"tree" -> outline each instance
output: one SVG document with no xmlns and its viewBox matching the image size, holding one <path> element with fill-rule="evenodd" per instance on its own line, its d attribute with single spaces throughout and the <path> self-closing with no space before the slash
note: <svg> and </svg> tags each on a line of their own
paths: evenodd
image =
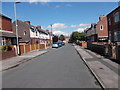
<svg viewBox="0 0 120 90">
<path fill-rule="evenodd" d="M 53 42 L 57 42 L 58 40 L 58 36 L 54 36 L 53 38 Z"/>
<path fill-rule="evenodd" d="M 64 41 L 65 40 L 65 36 L 64 35 L 60 35 L 59 40 Z"/>
<path fill-rule="evenodd" d="M 70 37 L 70 41 L 72 42 L 76 42 L 77 40 L 84 41 L 85 39 L 85 33 L 75 32 L 73 32 Z"/>
</svg>

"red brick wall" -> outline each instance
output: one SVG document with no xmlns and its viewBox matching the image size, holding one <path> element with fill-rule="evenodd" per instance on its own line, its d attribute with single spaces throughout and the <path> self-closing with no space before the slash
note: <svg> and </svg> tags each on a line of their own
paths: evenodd
<svg viewBox="0 0 120 90">
<path fill-rule="evenodd" d="M 120 6 L 114 10 L 109 14 L 107 15 L 107 19 L 109 19 L 110 17 L 111 21 L 111 25 L 108 25 L 108 31 L 111 31 L 111 37 L 113 43 L 114 41 L 114 31 L 116 30 L 120 30 L 120 21 L 116 23 L 114 21 L 114 14 L 117 12 L 119 12 L 119 19 L 120 17 Z"/>
<path fill-rule="evenodd" d="M 29 41 L 28 45 L 29 44 L 31 44 L 30 35 L 30 29 L 29 31 L 30 27 L 28 24 L 27 24 L 19 20 L 17 20 L 18 26 L 18 33 L 20 37 L 21 35 L 21 39 L 18 41 L 22 42 Z M 12 25 L 13 31 L 15 34 L 16 32 L 16 30 L 15 23 L 14 21 Z M 24 35 L 24 32 L 26 32 L 26 35 Z"/>
<path fill-rule="evenodd" d="M 12 23 L 11 19 L 10 19 L 3 17 L 2 18 L 2 30 L 11 31 L 12 31 Z"/>
<path fill-rule="evenodd" d="M 97 25 L 98 31 L 98 37 L 102 37 L 107 36 L 108 38 L 108 28 L 107 21 L 107 17 L 105 17 L 100 21 L 99 21 Z M 103 25 L 103 30 L 100 30 L 100 26 Z"/>
<path fill-rule="evenodd" d="M 15 50 L 11 50 L 13 51 L 9 51 L 0 53 L 1 54 L 3 55 L 1 55 L 0 56 L 2 56 L 2 60 L 16 56 L 16 54 Z"/>
</svg>

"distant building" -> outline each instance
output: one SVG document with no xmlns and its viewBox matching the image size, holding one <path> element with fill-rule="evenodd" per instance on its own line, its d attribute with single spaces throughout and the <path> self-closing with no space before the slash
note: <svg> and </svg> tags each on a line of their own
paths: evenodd
<svg viewBox="0 0 120 90">
<path fill-rule="evenodd" d="M 100 16 L 99 18 L 99 22 L 97 23 L 98 37 L 98 41 L 102 42 L 100 41 L 104 42 L 103 41 L 107 42 L 108 40 L 108 26 L 107 17 L 105 16 Z"/>
<path fill-rule="evenodd" d="M 118 42 L 120 42 L 120 6 L 118 6 L 118 7 L 107 15 L 108 25 L 108 32 L 109 34 L 108 33 L 109 37 L 109 41 L 113 43 Z"/>
<path fill-rule="evenodd" d="M 7 40 L 10 44 L 14 45 L 15 43 L 16 45 L 16 36 L 12 31 L 12 20 L 8 17 L 4 15 L 0 14 L 0 46 L 3 45 L 7 44 L 6 43 Z"/>
<path fill-rule="evenodd" d="M 86 28 L 88 29 L 84 32 L 86 33 L 86 37 L 87 41 L 94 42 L 95 42 L 99 39 L 97 37 L 98 33 L 97 28 L 97 23 L 92 23 L 90 28 Z"/>
<path fill-rule="evenodd" d="M 48 30 L 46 31 L 41 29 L 41 26 L 35 26 L 31 25 L 30 21 L 25 21 L 25 22 L 18 20 L 17 19 L 18 27 L 18 34 L 22 37 L 19 41 L 20 44 L 45 44 L 50 43 L 50 35 Z M 14 34 L 16 31 L 15 26 L 15 22 L 13 22 L 13 28 Z"/>
</svg>

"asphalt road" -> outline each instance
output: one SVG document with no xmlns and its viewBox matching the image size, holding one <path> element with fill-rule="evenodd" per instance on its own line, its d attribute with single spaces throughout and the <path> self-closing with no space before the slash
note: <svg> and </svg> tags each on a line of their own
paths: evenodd
<svg viewBox="0 0 120 90">
<path fill-rule="evenodd" d="M 17 67 L 10 70 L 4 71 L 2 75 L 3 81 L 3 88 L 99 88 L 101 87 L 97 84 L 95 79 L 94 78 L 77 53 L 75 49 L 72 45 L 68 44 L 67 43 L 64 47 L 56 49 L 51 49 L 50 52 L 47 53 L 41 56 L 35 58 Z"/>
</svg>

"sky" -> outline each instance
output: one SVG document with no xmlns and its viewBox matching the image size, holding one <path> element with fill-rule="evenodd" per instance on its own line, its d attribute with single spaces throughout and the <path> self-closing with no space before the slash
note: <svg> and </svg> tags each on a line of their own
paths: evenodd
<svg viewBox="0 0 120 90">
<path fill-rule="evenodd" d="M 118 3 L 116 2 L 22 2 L 17 4 L 17 19 L 24 21 L 30 21 L 32 25 L 37 26 L 37 25 L 41 25 L 42 27 L 42 29 L 46 30 L 46 29 L 50 30 L 50 26 L 52 23 L 53 27 L 53 33 L 57 35 L 63 34 L 66 35 L 70 35 L 73 31 L 77 31 L 82 32 L 86 27 L 90 27 L 90 24 L 99 21 L 99 16 L 102 15 L 106 15 L 110 13 L 113 10 L 118 7 Z M 14 3 L 12 2 L 2 2 L 2 13 L 7 16 L 11 18 L 14 22 Z"/>
</svg>

